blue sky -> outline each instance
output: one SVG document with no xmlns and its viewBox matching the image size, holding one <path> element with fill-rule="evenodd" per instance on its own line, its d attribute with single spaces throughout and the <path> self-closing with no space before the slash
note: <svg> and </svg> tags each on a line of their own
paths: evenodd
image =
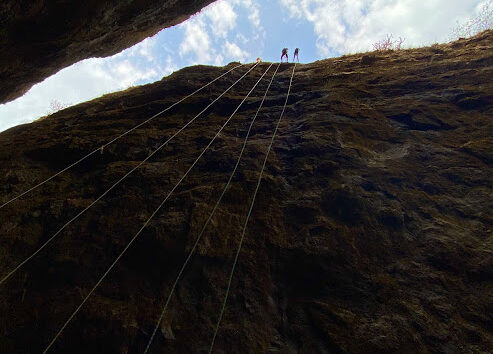
<svg viewBox="0 0 493 354">
<path fill-rule="evenodd" d="M 372 50 L 372 44 L 382 39 L 388 34 L 405 37 L 404 47 L 417 47 L 450 40 L 456 22 L 463 23 L 468 19 L 476 17 L 485 3 L 491 4 L 493 0 L 218 0 L 182 24 L 166 29 L 136 45 L 112 57 L 87 59 L 62 70 L 34 87 L 22 97 L 0 106 L 0 132 L 18 124 L 30 122 L 48 113 L 51 102 L 55 100 L 65 105 L 80 103 L 111 92 L 156 81 L 178 69 L 196 64 L 224 65 L 232 61 L 251 62 L 260 57 L 265 61 L 279 61 L 281 48 L 288 46 L 290 62 L 295 47 L 300 47 L 300 61 L 306 63 L 325 58 Z"/>
</svg>

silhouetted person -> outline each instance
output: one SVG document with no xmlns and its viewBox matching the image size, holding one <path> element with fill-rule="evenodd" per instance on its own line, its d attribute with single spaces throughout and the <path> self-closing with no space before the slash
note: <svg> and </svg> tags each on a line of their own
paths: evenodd
<svg viewBox="0 0 493 354">
<path fill-rule="evenodd" d="M 293 61 L 293 63 L 296 57 L 298 64 L 299 62 L 299 54 L 298 56 L 299 52 L 299 48 L 296 48 L 294 52 Z"/>
<path fill-rule="evenodd" d="M 284 55 L 286 58 L 286 62 L 288 62 L 288 48 L 283 48 L 281 58 L 281 62 L 282 64 L 283 60 Z"/>
</svg>

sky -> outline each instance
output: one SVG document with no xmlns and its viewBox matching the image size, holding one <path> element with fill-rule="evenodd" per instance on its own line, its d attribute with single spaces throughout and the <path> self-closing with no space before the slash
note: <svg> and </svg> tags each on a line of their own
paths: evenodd
<svg viewBox="0 0 493 354">
<path fill-rule="evenodd" d="M 485 3 L 491 4 L 493 0 L 219 0 L 179 25 L 165 29 L 153 36 L 111 57 L 87 59 L 64 69 L 34 86 L 23 96 L 0 107 L 0 132 L 19 124 L 28 123 L 49 113 L 53 104 L 68 106 L 92 99 L 107 93 L 123 90 L 129 87 L 154 82 L 184 67 L 197 64 L 205 64 L 221 66 L 233 61 L 252 62 L 259 56 L 265 61 L 280 61 L 281 48 L 288 47 L 290 62 L 295 48 L 299 47 L 300 62 L 307 63 L 326 58 L 371 50 L 374 44 L 390 34 L 395 38 L 404 37 L 403 48 L 417 47 L 450 41 L 455 26 L 479 15 Z"/>
</svg>

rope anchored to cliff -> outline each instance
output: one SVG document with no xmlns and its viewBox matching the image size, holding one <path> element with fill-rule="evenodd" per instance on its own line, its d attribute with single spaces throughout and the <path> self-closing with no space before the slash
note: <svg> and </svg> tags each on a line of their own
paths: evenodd
<svg viewBox="0 0 493 354">
<path fill-rule="evenodd" d="M 0 209 L 11 203 L 50 181 L 56 177 L 82 162 L 99 151 L 102 153 L 104 150 L 104 148 L 110 145 L 128 134 L 133 131 L 174 107 L 199 92 L 224 76 L 241 66 L 244 64 L 239 65 L 234 67 L 216 78 L 170 106 L 159 112 L 154 115 L 146 120 L 127 131 L 114 138 L 110 141 L 97 148 L 83 157 L 68 166 L 50 177 L 30 188 L 24 192 L 9 200 L 0 205 Z"/>
<path fill-rule="evenodd" d="M 231 286 L 232 280 L 239 255 L 241 250 L 245 235 L 247 226 L 255 201 L 260 185 L 265 167 L 275 138 L 282 118 L 285 111 L 289 96 L 296 66 L 295 62 L 292 73 L 286 98 L 283 109 L 280 116 L 271 139 L 271 141 L 266 153 L 262 167 L 259 176 L 247 216 L 244 223 L 242 233 L 239 244 L 237 249 L 232 267 L 229 278 L 226 292 L 220 313 L 216 326 L 212 341 L 209 350 L 209 354 L 212 353 L 215 341 L 225 309 Z"/>
<path fill-rule="evenodd" d="M 169 304 L 178 283 L 183 273 L 194 253 L 204 233 L 221 201 L 229 187 L 241 160 L 254 123 L 262 107 L 275 76 L 280 66 L 279 63 L 271 79 L 256 113 L 250 124 L 241 149 L 238 159 L 222 192 L 200 232 L 174 282 L 153 332 L 146 347 L 144 354 L 148 352 L 150 347 L 167 310 Z M 271 64 L 268 69 L 269 70 L 273 64 Z"/>
<path fill-rule="evenodd" d="M 230 121 L 242 105 L 257 86 L 270 68 L 270 66 L 262 75 L 230 116 L 215 135 L 180 179 L 174 186 L 160 204 L 153 212 L 136 234 L 135 234 L 122 251 L 99 279 L 80 304 L 63 325 L 43 352 L 43 354 L 48 352 L 67 326 L 84 305 L 92 294 L 106 277 L 127 251 L 130 247 L 159 211 L 197 163 L 213 143 Z M 258 65 L 258 63 L 253 66 L 251 70 Z"/>
<path fill-rule="evenodd" d="M 44 249 L 59 234 L 74 221 L 82 215 L 117 186 L 125 179 L 153 156 L 165 146 L 181 132 L 193 122 L 225 94 L 246 76 L 251 71 L 259 64 L 255 64 L 244 74 L 222 93 L 193 118 L 189 121 L 156 149 L 142 161 L 128 172 L 103 193 L 75 216 L 67 222 L 46 241 L 32 254 L 19 264 L 11 271 L 0 280 L 0 286 L 15 273 L 19 269 Z"/>
</svg>

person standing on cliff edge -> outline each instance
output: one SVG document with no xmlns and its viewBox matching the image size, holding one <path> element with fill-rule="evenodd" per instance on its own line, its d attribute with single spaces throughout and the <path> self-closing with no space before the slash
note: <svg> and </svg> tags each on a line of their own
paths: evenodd
<svg viewBox="0 0 493 354">
<path fill-rule="evenodd" d="M 296 48 L 294 52 L 293 61 L 293 63 L 296 57 L 298 64 L 299 62 L 299 54 L 298 56 L 299 52 L 299 48 Z"/>
<path fill-rule="evenodd" d="M 286 62 L 288 62 L 288 48 L 283 48 L 281 58 L 281 62 L 282 64 L 283 60 L 284 55 L 286 58 Z"/>
</svg>

